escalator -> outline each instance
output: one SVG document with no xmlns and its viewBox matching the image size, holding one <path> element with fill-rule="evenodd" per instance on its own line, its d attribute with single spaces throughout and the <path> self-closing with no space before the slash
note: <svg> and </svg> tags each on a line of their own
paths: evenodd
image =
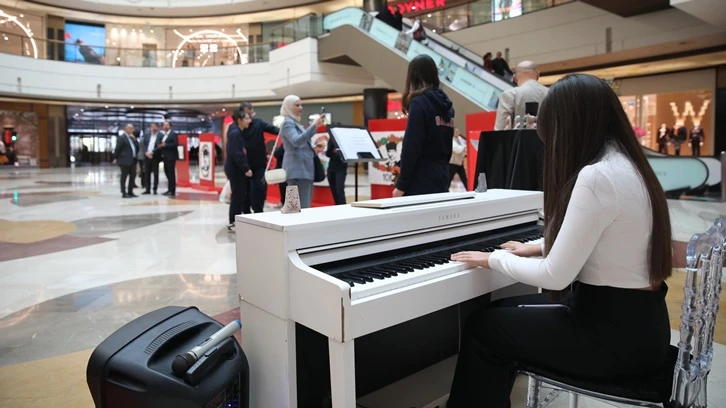
<svg viewBox="0 0 726 408">
<path fill-rule="evenodd" d="M 699 157 L 673 156 L 660 153 L 645 147 L 642 148 L 649 162 L 668 197 L 676 198 L 682 194 L 695 195 L 702 195 L 708 189 L 718 186 L 721 182 L 721 161 L 712 157 Z"/>
<path fill-rule="evenodd" d="M 441 85 L 452 101 L 458 117 L 461 121 L 467 113 L 496 110 L 498 100 L 503 91 L 512 88 L 512 84 L 490 73 L 480 69 L 478 64 L 435 38 L 430 37 L 427 45 L 418 42 L 358 8 L 347 8 L 324 17 L 324 28 L 328 33 L 320 37 L 318 43 L 318 59 L 322 62 L 338 63 L 359 65 L 388 84 L 393 89 L 403 92 L 409 61 L 418 55 L 426 54 L 432 57 L 438 66 Z"/>
</svg>

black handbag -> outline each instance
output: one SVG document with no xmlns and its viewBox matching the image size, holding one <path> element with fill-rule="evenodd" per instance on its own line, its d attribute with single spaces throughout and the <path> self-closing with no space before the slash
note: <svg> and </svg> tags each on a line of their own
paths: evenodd
<svg viewBox="0 0 726 408">
<path fill-rule="evenodd" d="M 320 159 L 317 154 L 314 154 L 313 158 L 314 168 L 314 182 L 320 182 L 324 180 L 326 176 L 325 171 L 321 162 Z"/>
</svg>

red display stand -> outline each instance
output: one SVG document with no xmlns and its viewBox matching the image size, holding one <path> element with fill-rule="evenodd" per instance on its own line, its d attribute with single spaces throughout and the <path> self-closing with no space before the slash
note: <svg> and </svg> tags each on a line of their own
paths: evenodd
<svg viewBox="0 0 726 408">
<path fill-rule="evenodd" d="M 216 144 L 215 139 L 217 136 L 213 133 L 204 133 L 199 136 L 199 184 L 192 184 L 191 188 L 204 191 L 211 191 L 219 193 L 223 190 L 215 185 Z"/>
<path fill-rule="evenodd" d="M 375 137 L 377 134 L 390 132 L 386 140 L 386 144 L 393 143 L 400 145 L 403 139 L 403 134 L 406 128 L 407 119 L 377 119 L 368 121 L 368 129 L 373 135 L 377 143 L 381 143 L 382 138 Z M 370 170 L 373 165 L 377 170 L 385 175 L 397 170 L 397 166 L 391 166 L 385 162 L 369 164 L 369 176 L 371 193 L 371 199 L 391 198 L 394 188 L 392 181 L 388 181 L 389 176 L 381 180 Z M 398 152 L 400 152 L 400 146 L 398 146 Z"/>
<path fill-rule="evenodd" d="M 469 191 L 473 190 L 476 177 L 476 169 L 478 153 L 478 142 L 480 138 L 481 132 L 494 130 L 496 118 L 496 112 L 480 112 L 466 115 L 467 157 L 467 170 L 468 184 L 467 188 Z"/>
<path fill-rule="evenodd" d="M 281 200 L 279 189 L 278 185 L 268 185 L 266 197 L 266 201 L 270 203 L 279 204 Z M 274 145 L 277 135 L 264 132 L 264 138 L 267 149 L 268 154 L 272 155 L 276 146 Z M 277 166 L 277 160 L 273 155 L 270 165 L 270 169 L 275 169 Z M 277 145 L 282 145 L 281 139 Z"/>
<path fill-rule="evenodd" d="M 176 167 L 177 187 L 191 187 L 190 178 L 190 170 L 188 150 L 188 135 L 178 135 L 178 145 L 182 146 L 184 154 L 183 160 L 177 160 Z"/>
</svg>

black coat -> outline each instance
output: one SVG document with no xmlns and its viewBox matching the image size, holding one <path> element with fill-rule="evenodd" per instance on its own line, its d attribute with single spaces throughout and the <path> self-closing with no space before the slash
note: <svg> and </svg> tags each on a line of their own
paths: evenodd
<svg viewBox="0 0 726 408">
<path fill-rule="evenodd" d="M 330 138 L 327 148 L 326 152 L 326 156 L 330 158 L 328 165 L 328 172 L 347 172 L 347 164 L 342 160 L 342 155 L 334 138 Z"/>
<path fill-rule="evenodd" d="M 238 178 L 244 176 L 245 173 L 251 169 L 249 165 L 248 158 L 245 149 L 246 149 L 244 137 L 242 136 L 241 131 L 237 125 L 233 123 L 229 127 L 227 135 L 227 145 L 225 162 L 224 167 L 224 171 L 228 178 Z"/>
<path fill-rule="evenodd" d="M 137 141 L 132 138 L 127 136 L 124 134 L 117 137 L 116 147 L 114 152 L 114 156 L 118 165 L 125 166 L 130 166 L 134 164 L 134 160 L 136 159 L 136 155 L 133 153 L 139 151 L 139 146 Z M 132 142 L 135 150 L 132 150 Z"/>
<path fill-rule="evenodd" d="M 178 136 L 175 132 L 171 131 L 164 142 L 164 147 L 158 147 L 154 150 L 160 152 L 161 156 L 164 161 L 177 161 L 178 157 L 178 152 L 177 148 L 178 144 Z M 159 144 L 163 140 L 164 136 L 163 132 L 160 132 L 160 139 Z"/>
<path fill-rule="evenodd" d="M 412 195 L 447 192 L 450 184 L 449 171 L 449 162 L 452 152 L 452 142 L 454 130 L 454 111 L 452 103 L 444 92 L 440 89 L 429 89 L 422 94 L 414 97 L 411 101 L 408 108 L 409 115 L 405 132 L 400 163 L 400 174 L 397 180 L 396 187 L 407 195 Z"/>
<path fill-rule="evenodd" d="M 279 135 L 279 130 L 276 126 L 271 125 L 260 119 L 253 119 L 247 129 L 241 131 L 244 141 L 247 153 L 248 163 L 251 169 L 265 168 L 267 161 L 267 150 L 264 136 L 264 132 L 270 133 L 275 135 Z"/>
</svg>

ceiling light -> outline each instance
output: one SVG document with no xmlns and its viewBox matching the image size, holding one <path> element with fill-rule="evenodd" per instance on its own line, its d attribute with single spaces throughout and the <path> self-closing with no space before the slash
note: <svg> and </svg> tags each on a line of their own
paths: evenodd
<svg viewBox="0 0 726 408">
<path fill-rule="evenodd" d="M 110 107 L 107 105 L 105 105 L 105 108 L 107 109 Z"/>
<path fill-rule="evenodd" d="M 153 35 L 154 31 L 153 29 L 152 29 L 150 29 L 150 33 L 152 33 Z"/>
<path fill-rule="evenodd" d="M 414 6 L 413 5 L 412 10 L 416 10 L 416 6 Z"/>
<path fill-rule="evenodd" d="M 431 18 L 432 16 L 432 14 L 428 14 L 427 17 Z"/>
<path fill-rule="evenodd" d="M 189 31 L 190 33 L 193 32 L 193 29 L 190 28 Z"/>
<path fill-rule="evenodd" d="M 82 107 L 80 110 L 81 112 L 85 112 L 85 111 Z"/>
<path fill-rule="evenodd" d="M 222 108 L 222 111 L 225 112 L 226 110 L 226 108 Z"/>
<path fill-rule="evenodd" d="M 436 29 L 431 30 L 435 33 L 437 32 Z"/>
<path fill-rule="evenodd" d="M 222 28 L 221 31 L 224 32 L 225 32 L 225 28 Z"/>
<path fill-rule="evenodd" d="M 20 14 L 20 16 L 19 14 L 20 18 L 24 18 L 24 14 Z"/>
</svg>

